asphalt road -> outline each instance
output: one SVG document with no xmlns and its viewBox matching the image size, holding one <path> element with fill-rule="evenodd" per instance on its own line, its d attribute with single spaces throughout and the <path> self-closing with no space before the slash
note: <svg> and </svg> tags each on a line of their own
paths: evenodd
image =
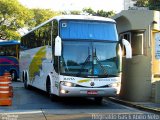
<svg viewBox="0 0 160 120">
<path fill-rule="evenodd" d="M 118 104 L 108 100 L 104 99 L 102 104 L 100 105 L 96 104 L 94 100 L 89 98 L 61 98 L 57 101 L 55 102 L 51 101 L 45 93 L 41 91 L 35 89 L 27 90 L 23 88 L 23 84 L 20 82 L 15 82 L 17 83 L 13 83 L 14 89 L 14 93 L 13 102 L 12 106 L 0 106 L 0 120 L 34 120 L 36 119 L 41 120 L 104 120 L 109 119 L 113 120 L 118 119 L 124 120 L 133 119 L 141 120 L 154 117 L 155 120 L 160 118 L 160 116 L 133 108 Z"/>
</svg>

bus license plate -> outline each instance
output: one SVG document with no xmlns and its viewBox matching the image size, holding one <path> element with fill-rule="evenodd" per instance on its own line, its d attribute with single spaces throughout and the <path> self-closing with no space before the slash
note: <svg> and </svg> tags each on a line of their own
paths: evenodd
<svg viewBox="0 0 160 120">
<path fill-rule="evenodd" d="M 97 91 L 87 91 L 87 94 L 93 95 L 97 94 Z"/>
</svg>

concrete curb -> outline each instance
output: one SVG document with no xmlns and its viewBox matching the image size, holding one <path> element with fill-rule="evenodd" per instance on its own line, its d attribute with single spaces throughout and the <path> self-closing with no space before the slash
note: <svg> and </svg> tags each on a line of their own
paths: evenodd
<svg viewBox="0 0 160 120">
<path fill-rule="evenodd" d="M 158 109 L 159 108 L 154 108 L 147 106 L 146 106 L 142 104 L 138 104 L 131 102 L 127 101 L 112 97 L 109 97 L 108 99 L 114 102 L 122 104 L 128 106 L 133 107 L 138 109 L 143 110 L 150 112 L 152 112 L 160 114 L 160 108 Z"/>
</svg>

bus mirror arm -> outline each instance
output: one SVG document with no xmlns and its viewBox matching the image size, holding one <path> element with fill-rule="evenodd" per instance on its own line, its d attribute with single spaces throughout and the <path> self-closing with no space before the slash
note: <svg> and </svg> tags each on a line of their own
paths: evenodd
<svg viewBox="0 0 160 120">
<path fill-rule="evenodd" d="M 131 45 L 126 39 L 122 39 L 122 41 L 121 41 L 124 46 L 126 50 L 126 58 L 132 58 L 132 50 Z"/>
<path fill-rule="evenodd" d="M 54 52 L 55 56 L 61 56 L 62 46 L 62 41 L 60 37 L 58 35 L 55 39 L 55 54 Z"/>
</svg>

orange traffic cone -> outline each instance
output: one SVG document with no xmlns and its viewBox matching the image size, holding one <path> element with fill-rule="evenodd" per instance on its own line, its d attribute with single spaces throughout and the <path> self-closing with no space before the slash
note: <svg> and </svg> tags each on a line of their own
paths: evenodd
<svg viewBox="0 0 160 120">
<path fill-rule="evenodd" d="M 8 77 L 8 79 L 12 80 L 11 75 L 9 72 L 5 72 L 3 75 L 4 77 Z"/>
<path fill-rule="evenodd" d="M 5 72 L 3 75 L 3 76 L 8 78 L 10 82 L 12 80 L 10 72 Z M 9 88 L 9 96 L 12 97 L 13 97 L 13 88 L 10 83 Z"/>
<path fill-rule="evenodd" d="M 11 79 L 7 76 L 9 75 L 3 75 L 5 76 L 0 76 L 0 105 L 11 105 L 12 104 L 12 100 L 13 99 L 9 98 L 13 96 L 12 92 L 13 92 L 12 88 L 13 89 L 10 85 L 11 83 Z"/>
<path fill-rule="evenodd" d="M 3 106 L 11 106 L 12 104 L 12 99 L 11 98 L 3 99 L 5 98 L 2 99 L 1 97 L 0 101 L 0 105 Z"/>
</svg>

